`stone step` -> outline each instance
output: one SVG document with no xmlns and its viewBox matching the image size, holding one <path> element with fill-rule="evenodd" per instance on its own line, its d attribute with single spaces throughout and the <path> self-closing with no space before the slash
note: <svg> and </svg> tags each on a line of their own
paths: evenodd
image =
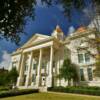
<svg viewBox="0 0 100 100">
<path fill-rule="evenodd" d="M 47 92 L 47 87 L 39 87 L 39 92 Z"/>
</svg>

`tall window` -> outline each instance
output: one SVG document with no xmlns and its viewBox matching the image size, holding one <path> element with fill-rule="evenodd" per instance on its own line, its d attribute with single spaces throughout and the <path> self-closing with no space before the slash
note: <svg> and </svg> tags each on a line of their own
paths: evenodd
<svg viewBox="0 0 100 100">
<path fill-rule="evenodd" d="M 45 69 L 47 64 L 46 60 L 45 62 L 44 60 L 42 63 L 42 69 Z"/>
<path fill-rule="evenodd" d="M 37 63 L 34 63 L 33 66 L 33 70 L 36 70 L 37 68 Z"/>
<path fill-rule="evenodd" d="M 12 67 L 16 67 L 14 68 L 18 67 L 15 65 L 17 65 L 17 61 L 13 62 L 12 63 Z"/>
<path fill-rule="evenodd" d="M 92 81 L 93 79 L 92 72 L 92 68 L 87 68 L 88 78 L 89 81 Z"/>
<path fill-rule="evenodd" d="M 25 64 L 25 71 L 28 71 L 28 66 L 29 65 Z"/>
<path fill-rule="evenodd" d="M 89 53 L 85 53 L 85 62 L 90 62 L 90 54 Z"/>
<path fill-rule="evenodd" d="M 84 75 L 84 71 L 81 67 L 80 72 L 80 79 L 81 81 L 85 81 Z"/>
<path fill-rule="evenodd" d="M 35 85 L 36 81 L 36 75 L 34 74 L 32 74 L 32 81 Z"/>
<path fill-rule="evenodd" d="M 84 61 L 84 55 L 82 54 L 78 54 L 78 61 L 79 63 L 83 63 Z"/>
<path fill-rule="evenodd" d="M 90 62 L 90 54 L 88 53 L 79 53 L 78 56 L 78 62 L 81 63 L 85 63 Z"/>
</svg>

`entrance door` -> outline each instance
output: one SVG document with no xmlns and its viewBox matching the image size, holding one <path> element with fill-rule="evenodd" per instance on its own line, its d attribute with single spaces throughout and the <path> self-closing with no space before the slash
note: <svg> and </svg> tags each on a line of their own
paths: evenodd
<svg viewBox="0 0 100 100">
<path fill-rule="evenodd" d="M 46 85 L 46 79 L 43 75 L 41 79 L 41 85 L 44 86 Z"/>
</svg>

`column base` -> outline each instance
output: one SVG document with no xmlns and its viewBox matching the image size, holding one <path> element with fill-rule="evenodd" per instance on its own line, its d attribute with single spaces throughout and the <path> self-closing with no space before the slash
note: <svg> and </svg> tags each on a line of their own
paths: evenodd
<svg viewBox="0 0 100 100">
<path fill-rule="evenodd" d="M 39 86 L 40 77 L 38 76 L 36 76 L 36 87 L 40 87 Z"/>
<path fill-rule="evenodd" d="M 17 79 L 17 83 L 16 86 L 19 87 L 17 86 L 22 86 L 23 82 L 22 84 L 23 80 L 23 78 L 22 77 L 18 77 Z"/>
<path fill-rule="evenodd" d="M 25 84 L 26 88 L 29 84 L 29 77 L 27 75 Z"/>
</svg>

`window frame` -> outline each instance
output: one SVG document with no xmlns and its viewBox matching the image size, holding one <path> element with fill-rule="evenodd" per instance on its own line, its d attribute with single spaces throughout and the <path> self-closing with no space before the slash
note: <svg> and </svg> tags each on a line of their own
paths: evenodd
<svg viewBox="0 0 100 100">
<path fill-rule="evenodd" d="M 88 81 L 93 81 L 93 71 L 92 67 L 88 67 L 87 69 Z M 89 70 L 90 69 L 92 70 Z M 89 71 L 90 71 L 90 72 L 89 73 Z M 91 76 L 91 77 L 90 78 L 90 76 Z"/>
<path fill-rule="evenodd" d="M 87 52 L 82 52 L 84 53 L 81 52 L 79 53 L 78 54 L 78 62 L 79 64 L 90 63 L 91 59 L 90 54 Z M 82 58 L 80 60 L 80 54 Z M 88 54 L 87 58 L 86 55 L 86 54 Z"/>
<path fill-rule="evenodd" d="M 84 68 L 80 68 L 80 81 L 85 81 Z M 81 71 L 81 70 L 83 70 Z M 82 72 L 82 73 L 81 73 Z"/>
</svg>

